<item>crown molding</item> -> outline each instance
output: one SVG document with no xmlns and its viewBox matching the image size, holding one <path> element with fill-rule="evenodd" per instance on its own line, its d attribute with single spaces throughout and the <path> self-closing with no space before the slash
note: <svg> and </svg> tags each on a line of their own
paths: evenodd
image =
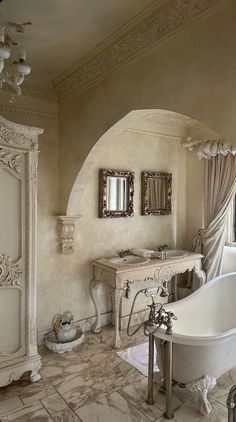
<svg viewBox="0 0 236 422">
<path fill-rule="evenodd" d="M 53 113 L 46 112 L 36 111 L 30 109 L 17 107 L 16 106 L 8 105 L 0 105 L 0 110 L 3 114 L 4 112 L 9 113 L 13 113 L 20 116 L 40 117 L 46 118 L 45 117 L 56 119 L 58 118 L 58 115 Z"/>
<path fill-rule="evenodd" d="M 50 82 L 44 82 L 27 79 L 24 83 L 22 90 L 24 96 L 28 96 L 37 98 L 46 99 L 51 101 L 55 101 L 56 99 L 54 92 L 52 83 Z"/>
<path fill-rule="evenodd" d="M 60 100 L 73 95 L 81 93 L 102 80 L 113 72 L 119 69 L 135 58 L 154 46 L 181 31 L 189 24 L 195 20 L 205 17 L 215 12 L 219 8 L 229 3 L 225 0 L 171 0 L 167 2 L 160 1 L 154 2 L 151 8 L 146 9 L 109 38 L 92 50 L 61 75 L 58 76 L 53 82 L 54 90 L 56 97 Z"/>
<path fill-rule="evenodd" d="M 50 82 L 45 82 L 28 79 L 26 79 L 23 84 L 22 87 L 22 96 L 25 97 L 30 97 L 42 99 L 52 101 L 56 101 L 57 99 L 55 96 L 52 83 Z M 3 90 L 6 94 L 11 95 L 12 95 L 12 92 L 10 88 L 9 89 L 7 85 L 4 85 Z"/>
</svg>

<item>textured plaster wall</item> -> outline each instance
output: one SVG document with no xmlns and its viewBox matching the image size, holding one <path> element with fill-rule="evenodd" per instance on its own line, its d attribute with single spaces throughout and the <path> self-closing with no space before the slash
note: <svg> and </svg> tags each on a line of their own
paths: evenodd
<svg viewBox="0 0 236 422">
<path fill-rule="evenodd" d="M 140 134 L 123 133 L 119 136 L 100 142 L 95 147 L 89 156 L 86 165 L 86 184 L 81 196 L 79 213 L 81 217 L 78 223 L 78 242 L 75 253 L 68 261 L 77 262 L 76 274 L 70 276 L 75 279 L 76 291 L 83 289 L 84 300 L 80 300 L 78 293 L 74 292 L 69 301 L 68 306 L 73 303 L 74 311 L 81 319 L 94 314 L 94 309 L 88 294 L 89 282 L 92 276 L 91 270 L 91 260 L 103 256 L 114 256 L 118 249 L 141 247 L 152 248 L 159 243 L 166 243 L 171 246 L 183 245 L 185 233 L 186 176 L 186 152 L 182 147 L 179 139 Z M 134 196 L 134 217 L 124 218 L 102 219 L 98 218 L 98 172 L 100 168 L 109 168 L 135 171 Z M 173 207 L 172 214 L 167 216 L 141 216 L 141 173 L 145 170 L 172 172 L 173 178 Z M 109 292 L 105 289 L 101 289 L 99 293 L 102 304 L 102 313 L 110 308 Z M 128 314 L 131 305 L 131 301 L 124 300 L 123 313 Z M 132 288 L 133 294 L 136 290 Z M 168 155 L 169 159 L 165 160 Z M 183 181 L 182 185 L 179 181 Z"/>
</svg>

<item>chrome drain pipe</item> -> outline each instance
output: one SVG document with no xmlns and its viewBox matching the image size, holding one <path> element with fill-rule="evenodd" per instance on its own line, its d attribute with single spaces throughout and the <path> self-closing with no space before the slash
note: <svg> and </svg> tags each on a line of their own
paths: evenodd
<svg viewBox="0 0 236 422">
<path fill-rule="evenodd" d="M 236 385 L 231 388 L 226 402 L 228 409 L 228 422 L 236 422 Z"/>
</svg>

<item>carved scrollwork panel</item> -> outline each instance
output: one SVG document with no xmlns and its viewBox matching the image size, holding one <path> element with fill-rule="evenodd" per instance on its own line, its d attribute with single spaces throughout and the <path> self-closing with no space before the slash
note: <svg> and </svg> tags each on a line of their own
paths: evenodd
<svg viewBox="0 0 236 422">
<path fill-rule="evenodd" d="M 23 154 L 20 154 L 13 151 L 2 149 L 4 148 L 0 148 L 0 167 L 7 167 L 9 168 L 19 175 L 20 174 L 21 174 L 23 167 Z"/>
<path fill-rule="evenodd" d="M 22 270 L 19 265 L 13 262 L 9 256 L 3 254 L 1 255 L 0 256 L 0 287 L 15 286 L 20 286 L 22 281 L 21 277 L 22 275 Z"/>
<path fill-rule="evenodd" d="M 11 129 L 0 125 L 0 140 L 4 142 L 6 144 L 14 147 L 18 145 L 19 146 L 28 148 L 30 142 L 30 146 L 33 146 L 33 140 L 29 140 L 23 133 L 16 133 L 15 129 Z"/>
</svg>

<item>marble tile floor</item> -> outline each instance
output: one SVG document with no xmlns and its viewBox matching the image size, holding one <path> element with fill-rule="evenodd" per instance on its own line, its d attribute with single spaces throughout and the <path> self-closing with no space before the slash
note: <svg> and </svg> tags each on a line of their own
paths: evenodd
<svg viewBox="0 0 236 422">
<path fill-rule="evenodd" d="M 138 422 L 164 422 L 163 413 L 165 406 L 165 397 L 158 392 L 158 381 L 154 388 L 156 405 L 151 406 L 146 403 L 147 385 L 147 379 L 134 368 L 119 358 L 111 346 L 113 339 L 113 330 L 112 326 L 106 326 L 98 336 L 91 333 L 85 333 L 85 341 L 76 350 L 62 355 L 53 353 L 42 346 L 38 349 L 42 357 L 43 365 L 41 372 L 42 379 L 33 385 L 29 381 L 28 373 L 24 375 L 20 380 L 0 389 L 0 422 L 12 421 L 19 422 Z M 173 422 L 227 422 L 227 415 L 226 400 L 230 387 L 236 383 L 236 367 L 219 379 L 216 387 L 211 391 L 210 398 L 213 410 L 211 415 L 203 417 L 191 407 L 190 403 L 180 401 L 177 397 L 174 397 L 173 404 L 175 410 Z M 133 338 L 127 337 L 126 332 L 122 330 L 121 335 L 123 348 L 142 343 L 148 339 L 138 332 Z"/>
</svg>

